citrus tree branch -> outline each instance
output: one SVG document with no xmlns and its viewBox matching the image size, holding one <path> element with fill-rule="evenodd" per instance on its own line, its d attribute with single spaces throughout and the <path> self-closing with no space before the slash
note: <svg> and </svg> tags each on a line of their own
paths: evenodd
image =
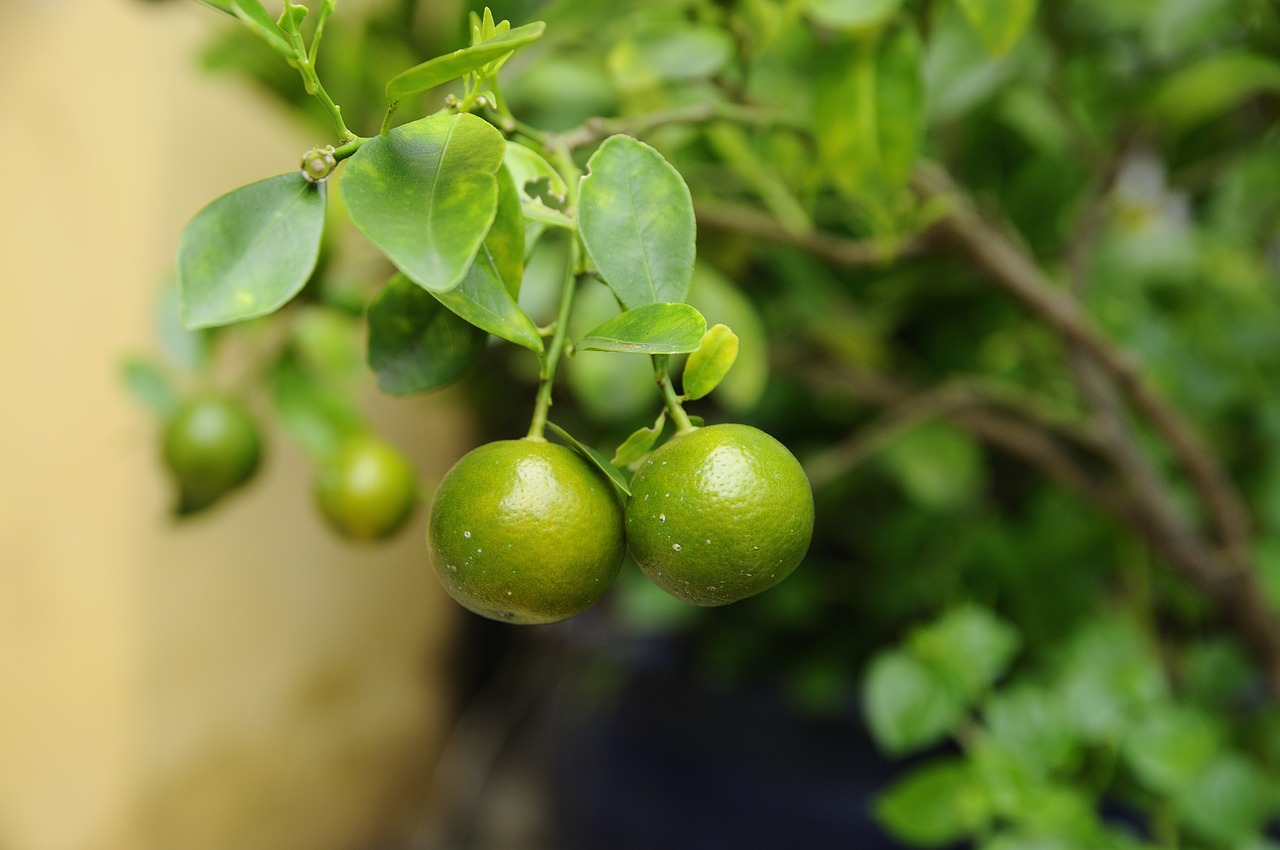
<svg viewBox="0 0 1280 850">
<path fill-rule="evenodd" d="M 1250 532 L 1249 513 L 1233 482 L 1189 422 L 1150 387 L 1130 357 L 1098 329 L 1072 294 L 1054 285 L 1032 258 L 1013 244 L 1000 227 L 984 218 L 944 171 L 934 165 L 919 168 L 913 184 L 925 198 L 946 198 L 951 208 L 935 229 L 953 243 L 975 267 L 1093 359 L 1108 374 L 1134 409 L 1165 441 L 1196 492 L 1221 546 L 1241 557 L 1249 550 Z"/>
<path fill-rule="evenodd" d="M 924 239 L 916 239 L 893 251 L 881 243 L 847 237 L 820 230 L 801 233 L 786 229 L 773 215 L 743 204 L 695 202 L 695 212 L 699 228 L 732 232 L 765 240 L 774 244 L 800 249 L 834 265 L 849 268 L 883 265 L 901 257 L 918 255 L 924 248 Z"/>
<path fill-rule="evenodd" d="M 973 265 L 1042 320 L 1062 334 L 1068 346 L 1068 359 L 1082 396 L 1096 414 L 1110 460 L 1123 479 L 1137 512 L 1135 526 L 1150 546 L 1184 578 L 1213 601 L 1224 618 L 1254 656 L 1273 691 L 1280 694 L 1280 624 L 1271 609 L 1251 561 L 1251 524 L 1247 505 L 1214 454 L 1187 419 L 1148 384 L 1133 361 L 1095 325 L 1073 293 L 1054 284 L 1033 258 L 1008 237 L 1000 223 L 988 220 L 939 167 L 925 165 L 914 176 L 914 186 L 925 199 L 945 199 L 951 207 L 935 230 L 956 247 Z M 1177 504 L 1168 482 L 1142 447 L 1126 414 L 1126 402 L 1169 448 L 1194 491 L 1208 521 L 1212 541 L 1205 539 Z M 1067 257 L 1068 271 L 1081 287 L 1094 234 L 1081 232 Z M 1096 210 L 1083 218 L 1082 227 L 1096 228 Z M 1105 197 L 1105 183 L 1093 205 Z"/>
<path fill-rule="evenodd" d="M 807 467 L 815 487 L 821 487 L 843 476 L 911 427 L 935 419 L 944 419 L 966 430 L 979 439 L 1018 458 L 1131 526 L 1139 520 L 1135 506 L 1120 496 L 1079 458 L 1080 450 L 1091 450 L 1096 440 L 1091 435 L 1046 422 L 1028 409 L 1013 409 L 986 396 L 980 388 L 961 378 L 931 389 L 917 390 L 886 376 L 840 367 L 807 367 L 796 374 L 801 380 L 826 391 L 842 390 L 859 399 L 886 410 L 880 419 L 827 451 L 808 460 Z"/>
</svg>

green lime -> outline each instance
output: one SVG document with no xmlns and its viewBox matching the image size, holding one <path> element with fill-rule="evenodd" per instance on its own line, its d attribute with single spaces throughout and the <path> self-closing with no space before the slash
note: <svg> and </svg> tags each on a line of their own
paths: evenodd
<svg viewBox="0 0 1280 850">
<path fill-rule="evenodd" d="M 677 435 L 652 453 L 633 478 L 626 513 L 626 531 L 631 552 L 644 573 L 667 592 L 689 603 L 705 606 L 724 605 L 754 595 L 782 581 L 798 566 L 808 549 L 814 525 L 814 503 L 808 479 L 798 461 L 780 442 L 756 428 L 737 424 L 712 425 Z"/>
<path fill-rule="evenodd" d="M 323 463 L 316 481 L 316 498 L 321 511 L 334 529 L 345 536 L 356 540 L 369 541 L 385 539 L 400 530 L 412 514 L 417 501 L 418 485 L 416 473 L 405 456 L 393 445 L 373 435 L 359 434 L 344 441 L 337 451 Z"/>
<path fill-rule="evenodd" d="M 435 570 L 448 593 L 467 609 L 492 619 L 521 624 L 549 623 L 564 620 L 584 610 L 606 592 L 618 574 L 625 550 L 622 507 L 602 474 L 569 448 L 543 441 L 523 439 L 492 442 L 467 453 L 445 476 L 436 492 L 429 523 L 428 543 Z"/>
<path fill-rule="evenodd" d="M 257 426 L 243 406 L 235 399 L 210 395 L 192 399 L 181 406 L 165 424 L 162 449 L 164 460 L 179 489 L 178 514 L 189 514 L 210 506 L 222 496 L 250 479 L 258 467 L 261 456 L 261 443 Z"/>
</svg>

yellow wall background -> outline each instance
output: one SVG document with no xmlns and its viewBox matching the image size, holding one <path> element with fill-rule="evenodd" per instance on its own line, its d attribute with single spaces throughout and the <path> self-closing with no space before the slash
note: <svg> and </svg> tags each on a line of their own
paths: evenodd
<svg viewBox="0 0 1280 850">
<path fill-rule="evenodd" d="M 273 433 L 268 464 L 252 489 L 201 519 L 173 528 L 165 517 L 169 494 L 159 465 L 155 423 L 126 397 L 116 377 L 123 355 L 154 348 L 150 318 L 158 284 L 168 275 L 180 227 L 199 206 L 236 185 L 287 170 L 313 142 L 239 82 L 202 76 L 193 59 L 216 14 L 192 4 L 150 4 L 127 0 L 3 0 L 0 4 L 0 422 L 0 850 L 278 850 L 359 847 L 426 802 L 425 775 L 439 738 L 446 697 L 440 686 L 453 613 L 428 571 L 419 522 L 391 546 L 370 549 L 345 546 L 324 530 L 309 503 L 310 472 L 296 447 Z M 381 428 L 414 454 L 425 476 L 436 479 L 465 448 L 469 429 L 446 397 L 416 402 L 376 401 Z"/>
</svg>

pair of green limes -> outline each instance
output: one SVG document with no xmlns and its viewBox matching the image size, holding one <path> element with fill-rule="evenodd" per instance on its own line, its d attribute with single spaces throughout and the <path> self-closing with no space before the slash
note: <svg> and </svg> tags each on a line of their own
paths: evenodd
<svg viewBox="0 0 1280 850">
<path fill-rule="evenodd" d="M 723 423 L 680 433 L 651 454 L 634 476 L 625 509 L 605 476 L 573 450 L 539 439 L 504 440 L 481 446 L 462 458 L 439 484 L 427 532 L 433 565 L 449 595 L 469 610 L 496 620 L 526 624 L 557 622 L 578 614 L 602 596 L 616 578 L 628 544 L 637 563 L 650 579 L 677 598 L 702 606 L 723 605 L 754 595 L 780 582 L 796 568 L 808 549 L 814 522 L 813 494 L 803 468 L 781 443 L 755 427 Z"/>
<path fill-rule="evenodd" d="M 260 465 L 262 446 L 257 425 L 241 403 L 230 397 L 204 394 L 183 404 L 167 421 L 163 439 L 163 456 L 177 486 L 179 498 L 176 513 L 184 515 L 201 511 L 251 480 Z M 347 436 L 336 448 L 319 462 L 315 486 L 316 504 L 332 528 L 345 537 L 363 542 L 387 539 L 403 527 L 418 502 L 418 480 L 412 465 L 396 447 L 371 433 L 361 432 Z"/>
</svg>

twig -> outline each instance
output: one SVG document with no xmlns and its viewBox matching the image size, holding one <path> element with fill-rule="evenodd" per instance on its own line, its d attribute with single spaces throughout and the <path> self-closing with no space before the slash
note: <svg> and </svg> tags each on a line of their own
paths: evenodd
<svg viewBox="0 0 1280 850">
<path fill-rule="evenodd" d="M 835 265 L 851 268 L 884 265 L 898 258 L 919 254 L 923 246 L 922 240 L 914 240 L 894 250 L 885 244 L 868 240 L 856 239 L 818 230 L 802 233 L 789 230 L 770 214 L 744 205 L 716 203 L 696 203 L 695 212 L 699 228 L 730 231 L 763 239 L 775 244 L 797 248 Z"/>
<path fill-rule="evenodd" d="M 1120 497 L 1082 463 L 1044 423 L 1025 410 L 1015 412 L 998 408 L 962 380 L 929 390 L 916 390 L 881 375 L 844 369 L 808 367 L 799 378 L 823 390 L 844 389 L 852 395 L 887 410 L 882 419 L 825 454 L 810 459 L 806 466 L 815 487 L 822 487 L 853 469 L 901 432 L 931 418 L 945 418 L 985 442 L 1025 462 L 1136 530 L 1142 525 L 1142 517 L 1131 502 Z M 1092 445 L 1093 437 L 1078 433 L 1078 446 Z M 1033 416 L 1030 422 L 1019 414 Z"/>
<path fill-rule="evenodd" d="M 660 127 L 673 124 L 697 124 L 720 120 L 755 126 L 792 126 L 793 120 L 778 112 L 730 102 L 709 100 L 697 104 L 630 116 L 611 118 L 596 117 L 588 119 L 580 126 L 555 134 L 555 142 L 570 150 L 586 147 L 615 134 L 643 136 Z"/>
</svg>

